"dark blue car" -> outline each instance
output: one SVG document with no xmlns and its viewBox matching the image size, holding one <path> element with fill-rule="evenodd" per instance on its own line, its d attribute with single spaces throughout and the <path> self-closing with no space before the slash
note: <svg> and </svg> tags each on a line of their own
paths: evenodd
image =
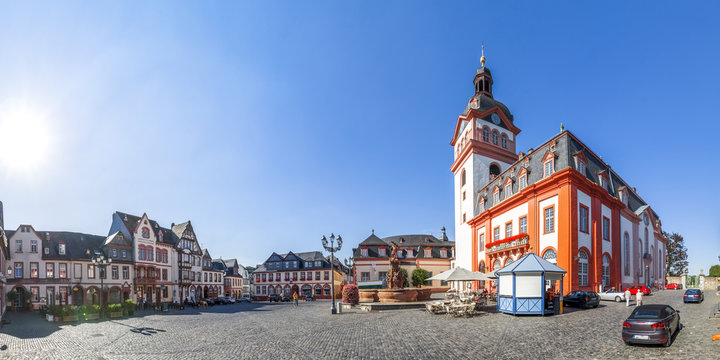
<svg viewBox="0 0 720 360">
<path fill-rule="evenodd" d="M 683 299 L 684 303 L 692 302 L 701 303 L 704 299 L 704 293 L 699 289 L 689 289 L 685 291 Z"/>
</svg>

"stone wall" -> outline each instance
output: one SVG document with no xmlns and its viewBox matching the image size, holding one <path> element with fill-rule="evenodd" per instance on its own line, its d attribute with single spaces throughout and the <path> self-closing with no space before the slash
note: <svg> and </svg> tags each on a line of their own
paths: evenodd
<svg viewBox="0 0 720 360">
<path fill-rule="evenodd" d="M 711 291 L 717 291 L 717 287 L 720 283 L 720 278 L 710 277 L 705 277 L 704 282 L 704 289 L 702 290 Z"/>
<path fill-rule="evenodd" d="M 682 284 L 682 278 L 679 276 L 668 276 L 666 279 L 666 284 L 676 283 L 678 284 Z"/>
</svg>

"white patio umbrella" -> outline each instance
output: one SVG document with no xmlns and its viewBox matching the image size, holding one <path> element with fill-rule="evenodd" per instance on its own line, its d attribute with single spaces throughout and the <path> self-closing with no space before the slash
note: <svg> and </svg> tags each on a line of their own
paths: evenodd
<svg viewBox="0 0 720 360">
<path fill-rule="evenodd" d="M 428 280 L 457 281 L 468 281 L 489 280 L 493 280 L 488 275 L 483 273 L 478 272 L 474 272 L 460 267 L 456 267 L 429 278 Z"/>
</svg>

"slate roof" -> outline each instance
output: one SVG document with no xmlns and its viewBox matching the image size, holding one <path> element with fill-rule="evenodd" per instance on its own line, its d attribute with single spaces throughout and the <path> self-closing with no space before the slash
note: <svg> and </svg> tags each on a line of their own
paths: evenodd
<svg viewBox="0 0 720 360">
<path fill-rule="evenodd" d="M 554 264 L 546 260 L 534 253 L 528 253 L 510 264 L 494 272 L 498 275 L 527 272 L 531 272 L 538 273 L 536 272 L 555 273 L 566 273 L 566 271 Z"/>
<path fill-rule="evenodd" d="M 103 243 L 104 246 L 114 245 L 117 246 L 121 246 L 132 247 L 133 245 L 131 240 L 126 238 L 120 231 L 118 231 L 108 236 Z"/>
<path fill-rule="evenodd" d="M 149 223 L 151 228 L 159 242 L 171 245 L 176 245 L 179 240 L 178 236 L 176 236 L 174 232 L 169 229 L 162 227 L 154 220 L 148 218 Z M 141 217 L 125 213 L 118 211 L 116 211 L 125 226 L 132 235 L 135 231 L 141 218 Z M 160 233 L 162 233 L 162 242 L 161 240 Z"/>
<path fill-rule="evenodd" d="M 608 185 L 606 190 L 613 196 L 619 197 L 619 189 L 624 188 L 628 189 L 628 208 L 634 212 L 647 205 L 637 194 L 634 188 L 630 186 L 621 178 L 600 158 L 574 136 L 571 132 L 566 130 L 535 149 L 531 149 L 528 153 L 519 159 L 474 195 L 474 217 L 480 214 L 479 201 L 481 197 L 485 199 L 485 211 L 494 206 L 493 192 L 496 185 L 500 190 L 500 203 L 504 200 L 505 182 L 509 177 L 512 181 L 512 195 L 520 193 L 518 175 L 524 167 L 527 171 L 527 185 L 529 186 L 544 179 L 542 159 L 548 150 L 556 156 L 554 172 L 558 172 L 568 168 L 578 169 L 574 157 L 582 152 L 587 160 L 584 175 L 592 182 L 599 183 L 600 173 L 604 170 L 608 175 Z M 553 141 L 554 149 L 550 151 Z M 654 212 L 655 218 L 660 218 Z"/>
<path fill-rule="evenodd" d="M 362 258 L 360 248 L 368 248 L 368 257 L 379 257 L 379 248 L 385 245 L 387 257 L 389 256 L 391 249 L 390 243 L 393 242 L 403 249 L 402 253 L 399 257 L 407 257 L 407 248 L 414 248 L 413 255 L 410 259 L 415 258 L 425 258 L 424 249 L 431 246 L 431 258 L 436 258 L 443 259 L 440 255 L 441 248 L 446 248 L 449 256 L 444 258 L 451 259 L 451 248 L 455 246 L 455 241 L 443 241 L 430 234 L 421 234 L 399 235 L 382 238 L 377 237 L 373 232 L 371 235 L 359 244 L 358 248 L 353 248 L 353 257 Z M 442 237 L 447 239 L 446 234 Z"/>
<path fill-rule="evenodd" d="M 226 267 L 223 261 L 214 260 L 212 263 L 212 270 L 215 271 L 220 271 L 224 272 L 226 271 Z"/>
<path fill-rule="evenodd" d="M 42 255 L 43 259 L 59 259 L 82 260 L 88 260 L 92 258 L 95 250 L 99 250 L 106 240 L 105 236 L 92 235 L 88 234 L 72 232 L 40 231 L 36 231 L 42 240 L 43 253 Z M 65 255 L 59 255 L 59 243 L 65 242 Z M 45 247 L 49 249 L 49 253 L 45 255 L 44 251 Z"/>
</svg>

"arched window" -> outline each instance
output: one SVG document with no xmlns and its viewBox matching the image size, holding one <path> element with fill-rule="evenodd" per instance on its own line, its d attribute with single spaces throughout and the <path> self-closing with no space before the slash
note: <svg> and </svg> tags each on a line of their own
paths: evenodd
<svg viewBox="0 0 720 360">
<path fill-rule="evenodd" d="M 543 255 L 543 259 L 550 261 L 550 262 L 555 263 L 557 258 L 557 256 L 555 250 L 551 249 L 547 249 Z"/>
<path fill-rule="evenodd" d="M 498 135 L 497 131 L 493 131 L 492 136 L 492 141 L 494 145 L 498 145 Z"/>
<path fill-rule="evenodd" d="M 503 148 L 507 148 L 507 136 L 503 134 L 502 138 L 501 139 L 501 143 Z"/>
<path fill-rule="evenodd" d="M 479 265 L 479 272 L 484 273 L 485 273 L 486 269 L 485 268 L 485 262 L 483 261 L 481 261 Z"/>
<path fill-rule="evenodd" d="M 653 259 L 653 263 L 651 267 L 650 268 L 650 276 L 651 278 L 655 278 L 655 264 L 657 263 L 657 259 Z M 655 255 L 655 251 L 654 246 L 651 246 L 651 249 L 650 254 Z"/>
<path fill-rule="evenodd" d="M 606 254 L 604 257 L 603 255 L 602 270 L 602 280 L 603 286 L 607 287 L 610 286 L 610 272 L 609 274 L 610 268 L 609 269 L 610 260 L 609 258 Z"/>
<path fill-rule="evenodd" d="M 483 141 L 488 142 L 489 142 L 489 129 L 487 128 L 483 128 L 483 133 L 482 138 L 483 136 Z"/>
<path fill-rule="evenodd" d="M 643 252 L 647 253 L 649 252 L 648 249 L 649 249 L 648 244 L 648 232 L 647 228 L 645 228 L 644 235 L 644 241 L 645 245 L 644 249 L 645 251 Z"/>
<path fill-rule="evenodd" d="M 624 274 L 627 276 L 631 275 L 630 274 L 630 243 L 629 234 L 625 231 L 624 238 L 624 262 L 625 260 L 624 269 Z"/>
<path fill-rule="evenodd" d="M 493 270 L 496 271 L 500 269 L 501 267 L 501 263 L 499 259 L 498 260 L 497 258 L 493 264 Z"/>
<path fill-rule="evenodd" d="M 638 240 L 638 248 L 639 252 L 638 257 L 638 269 L 641 274 L 642 274 L 643 270 L 642 259 L 642 241 L 640 240 Z"/>
<path fill-rule="evenodd" d="M 466 184 L 466 171 L 464 168 L 461 173 L 461 186 L 467 185 Z"/>
<path fill-rule="evenodd" d="M 588 256 L 586 252 L 581 250 L 578 254 L 579 261 L 578 262 L 578 278 L 579 286 L 583 287 L 588 286 Z"/>
<path fill-rule="evenodd" d="M 489 172 L 492 178 L 499 175 L 500 173 L 500 167 L 496 164 L 491 164 L 489 168 Z"/>
<path fill-rule="evenodd" d="M 512 258 L 508 256 L 505 262 L 505 266 L 507 266 L 511 264 L 512 262 L 513 264 L 513 260 Z"/>
</svg>

